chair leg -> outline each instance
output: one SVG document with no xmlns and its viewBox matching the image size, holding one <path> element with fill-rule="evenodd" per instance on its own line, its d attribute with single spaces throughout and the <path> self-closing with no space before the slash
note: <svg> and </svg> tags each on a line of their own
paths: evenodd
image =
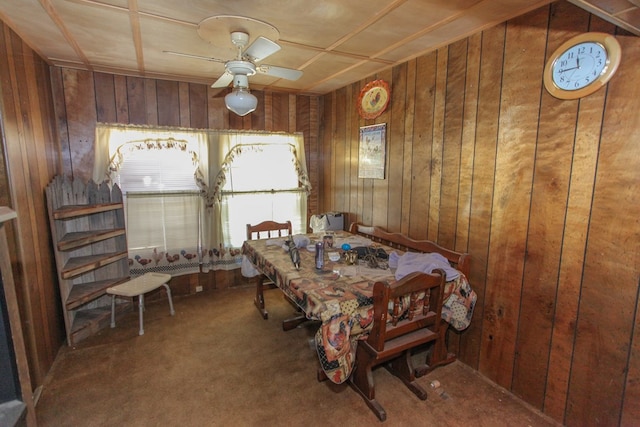
<svg viewBox="0 0 640 427">
<path fill-rule="evenodd" d="M 264 287 L 263 282 L 263 278 L 258 278 L 256 286 L 256 296 L 254 300 L 254 303 L 258 309 L 264 320 L 268 319 L 268 313 L 265 308 L 264 293 L 263 294 Z"/>
<path fill-rule="evenodd" d="M 144 294 L 140 294 L 139 297 L 139 335 L 144 335 L 143 319 L 144 305 Z"/>
<path fill-rule="evenodd" d="M 115 295 L 112 294 L 111 297 L 111 321 L 110 326 L 111 328 L 115 328 Z"/>
<path fill-rule="evenodd" d="M 394 359 L 387 364 L 386 367 L 392 374 L 400 379 L 416 396 L 422 400 L 426 400 L 428 395 L 426 391 L 415 381 L 416 377 L 415 378 L 414 370 L 411 358 L 411 350 L 406 350 L 401 356 Z"/>
<path fill-rule="evenodd" d="M 162 285 L 164 286 L 166 290 L 170 308 L 170 313 L 172 316 L 175 315 L 174 307 L 173 305 L 171 291 L 169 286 L 166 283 Z"/>
<path fill-rule="evenodd" d="M 387 416 L 384 409 L 375 399 L 375 387 L 373 379 L 372 364 L 364 354 L 358 354 L 356 357 L 355 367 L 349 379 L 350 384 L 361 396 L 367 405 L 378 418 L 381 421 L 385 421 Z"/>
</svg>

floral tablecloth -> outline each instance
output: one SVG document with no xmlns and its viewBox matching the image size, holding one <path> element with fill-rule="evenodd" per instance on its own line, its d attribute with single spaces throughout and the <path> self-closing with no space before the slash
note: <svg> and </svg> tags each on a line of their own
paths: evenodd
<svg viewBox="0 0 640 427">
<path fill-rule="evenodd" d="M 348 378 L 353 368 L 358 339 L 365 339 L 372 325 L 373 311 L 373 286 L 376 281 L 395 281 L 393 271 L 389 269 L 370 268 L 364 265 L 347 266 L 342 260 L 337 262 L 326 261 L 323 271 L 315 269 L 314 254 L 304 249 L 300 249 L 301 264 L 299 271 L 295 268 L 288 253 L 277 242 L 264 240 L 245 241 L 242 249 L 243 253 L 256 268 L 269 277 L 290 299 L 296 303 L 309 319 L 321 321 L 321 326 L 315 337 L 317 350 L 321 365 L 330 380 L 336 383 L 342 383 Z M 457 279 L 448 282 L 445 291 L 445 304 L 442 317 L 460 330 L 461 326 L 452 321 L 453 317 L 470 319 L 475 301 L 475 295 L 470 288 L 466 277 L 462 273 Z M 390 253 L 395 249 L 380 246 Z"/>
</svg>

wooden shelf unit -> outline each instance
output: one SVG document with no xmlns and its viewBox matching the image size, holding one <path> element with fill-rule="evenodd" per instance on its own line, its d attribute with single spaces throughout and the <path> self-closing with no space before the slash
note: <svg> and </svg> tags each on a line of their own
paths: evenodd
<svg viewBox="0 0 640 427">
<path fill-rule="evenodd" d="M 106 289 L 129 279 L 129 265 L 122 194 L 117 184 L 110 189 L 106 184 L 97 185 L 92 181 L 85 183 L 65 177 L 56 176 L 47 188 L 46 192 L 50 224 L 54 249 L 67 336 L 67 343 L 71 346 L 107 327 L 110 322 L 110 309 L 111 299 L 106 293 Z M 132 308 L 130 302 L 118 303 L 118 312 Z"/>
</svg>

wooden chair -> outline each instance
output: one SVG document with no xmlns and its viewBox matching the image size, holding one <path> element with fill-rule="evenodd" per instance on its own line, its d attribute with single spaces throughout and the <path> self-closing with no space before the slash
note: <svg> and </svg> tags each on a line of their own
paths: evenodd
<svg viewBox="0 0 640 427">
<path fill-rule="evenodd" d="M 355 366 L 349 380 L 354 389 L 362 396 L 365 402 L 381 421 L 386 420 L 386 413 L 382 406 L 375 400 L 375 388 L 372 371 L 374 367 L 386 362 L 386 368 L 394 375 L 401 379 L 406 386 L 422 400 L 427 400 L 427 392 L 417 383 L 411 359 L 411 349 L 436 340 L 440 337 L 441 316 L 446 276 L 444 270 L 438 269 L 431 274 L 415 272 L 390 285 L 385 282 L 375 282 L 373 291 L 374 305 L 373 328 L 365 341 L 359 341 L 356 353 Z"/>
<path fill-rule="evenodd" d="M 293 235 L 292 234 L 292 225 L 290 221 L 288 221 L 281 223 L 273 221 L 264 221 L 255 225 L 247 224 L 247 232 L 246 236 L 247 240 L 251 240 L 265 238 L 275 238 Z M 262 275 L 258 281 L 256 287 L 256 296 L 254 300 L 254 303 L 264 319 L 268 319 L 268 313 L 265 308 L 264 297 L 263 293 L 264 289 L 274 288 L 276 285 L 267 276 Z"/>
</svg>

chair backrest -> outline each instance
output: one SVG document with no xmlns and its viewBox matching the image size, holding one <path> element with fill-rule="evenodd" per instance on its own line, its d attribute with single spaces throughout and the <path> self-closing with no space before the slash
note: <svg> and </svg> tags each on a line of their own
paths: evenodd
<svg viewBox="0 0 640 427">
<path fill-rule="evenodd" d="M 247 224 L 247 232 L 246 239 L 251 240 L 265 238 L 272 238 L 292 235 L 292 225 L 290 221 L 288 221 L 281 223 L 273 221 L 264 221 L 255 225 Z"/>
<path fill-rule="evenodd" d="M 446 276 L 445 272 L 441 269 L 436 269 L 431 274 L 422 272 L 414 272 L 391 284 L 379 281 L 374 284 L 373 294 L 374 302 L 373 327 L 366 341 L 368 345 L 378 352 L 385 351 L 385 344 L 395 339 L 395 353 L 414 347 L 416 343 L 420 344 L 437 338 L 439 334 Z"/>
</svg>

